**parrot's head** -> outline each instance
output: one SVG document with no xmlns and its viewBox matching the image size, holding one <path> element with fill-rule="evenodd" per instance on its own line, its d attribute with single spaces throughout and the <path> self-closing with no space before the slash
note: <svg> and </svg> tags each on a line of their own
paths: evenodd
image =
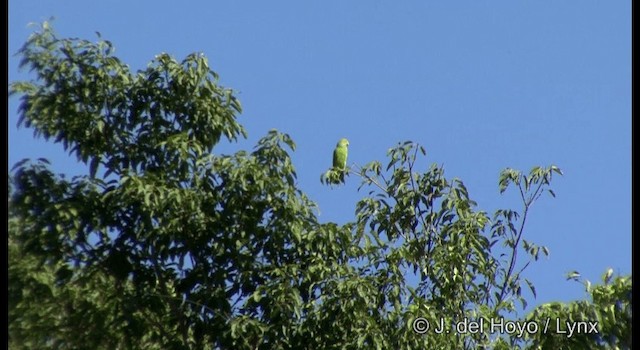
<svg viewBox="0 0 640 350">
<path fill-rule="evenodd" d="M 345 138 L 341 138 L 343 139 L 340 139 L 337 145 L 339 147 L 348 147 L 349 145 L 349 141 Z"/>
</svg>

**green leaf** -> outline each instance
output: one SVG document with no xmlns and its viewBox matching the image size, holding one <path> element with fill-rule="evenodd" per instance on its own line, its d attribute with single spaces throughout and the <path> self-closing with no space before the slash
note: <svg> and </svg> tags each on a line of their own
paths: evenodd
<svg viewBox="0 0 640 350">
<path fill-rule="evenodd" d="M 613 269 L 609 268 L 605 273 L 602 278 L 605 284 L 609 284 L 611 280 L 611 278 L 613 274 Z"/>
<path fill-rule="evenodd" d="M 98 168 L 100 164 L 100 158 L 96 157 L 94 157 L 91 159 L 90 168 L 90 178 L 94 179 Z"/>
<path fill-rule="evenodd" d="M 576 280 L 581 277 L 580 273 L 576 271 L 571 271 L 573 272 L 569 272 L 566 276 L 566 279 L 569 280 Z"/>
</svg>

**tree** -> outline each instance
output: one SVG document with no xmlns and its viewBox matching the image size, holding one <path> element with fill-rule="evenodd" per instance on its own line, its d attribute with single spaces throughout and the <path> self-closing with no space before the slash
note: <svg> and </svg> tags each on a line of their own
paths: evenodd
<svg viewBox="0 0 640 350">
<path fill-rule="evenodd" d="M 231 89 L 221 87 L 203 55 L 193 54 L 179 62 L 167 54 L 157 55 L 147 68 L 134 73 L 114 55 L 111 42 L 58 38 L 46 22 L 21 48 L 22 66 L 32 68 L 36 81 L 11 83 L 10 94 L 20 94 L 20 124 L 33 128 L 35 135 L 59 143 L 88 167 L 88 174 L 70 179 L 51 171 L 46 160 L 18 162 L 11 171 L 9 185 L 9 332 L 11 348 L 100 349 L 172 349 L 471 348 L 486 346 L 538 344 L 537 339 L 503 338 L 484 332 L 473 334 L 416 334 L 416 320 L 449 325 L 467 318 L 511 317 L 518 303 L 527 303 L 521 292 L 523 284 L 536 289 L 521 275 L 531 261 L 548 251 L 526 240 L 523 235 L 528 209 L 549 187 L 553 174 L 561 174 L 559 167 L 534 167 L 527 176 L 511 168 L 501 172 L 500 191 L 516 185 L 523 199 L 522 211 L 500 210 L 492 217 L 477 209 L 461 180 L 445 178 L 443 167 L 433 165 L 420 172 L 419 156 L 427 154 L 421 146 L 408 141 L 390 149 L 387 167 L 376 161 L 348 170 L 359 176 L 369 194 L 357 203 L 355 221 L 343 225 L 319 222 L 315 205 L 296 185 L 296 173 L 288 153 L 296 148 L 291 136 L 270 130 L 250 152 L 241 150 L 233 154 L 216 153 L 216 146 L 247 135 L 236 119 L 242 108 Z M 529 260 L 521 263 L 518 251 L 528 253 Z M 420 283 L 410 284 L 407 275 L 415 275 Z"/>
<path fill-rule="evenodd" d="M 557 303 L 550 303 L 539 306 L 528 315 L 527 320 L 551 320 L 551 327 L 556 329 L 552 332 L 541 332 L 530 334 L 531 341 L 531 348 L 584 349 L 631 349 L 631 302 L 632 284 L 631 277 L 618 276 L 614 278 L 612 269 L 608 269 L 602 277 L 602 284 L 592 288 L 590 281 L 584 281 L 585 289 L 592 300 L 575 301 L 567 304 Z M 569 279 L 579 281 L 579 275 L 576 271 L 569 275 Z"/>
</svg>

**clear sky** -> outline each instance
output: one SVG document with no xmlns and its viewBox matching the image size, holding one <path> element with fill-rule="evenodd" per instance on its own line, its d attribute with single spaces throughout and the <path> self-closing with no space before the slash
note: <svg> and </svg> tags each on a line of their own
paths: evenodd
<svg viewBox="0 0 640 350">
<path fill-rule="evenodd" d="M 585 297 L 582 285 L 564 279 L 566 273 L 575 269 L 595 284 L 609 266 L 621 274 L 631 274 L 631 1 L 568 0 L 564 1 L 379 1 L 191 1 L 178 4 L 173 1 L 52 1 L 14 0 L 9 2 L 9 81 L 28 78 L 28 71 L 18 72 L 16 52 L 35 28 L 26 25 L 55 17 L 53 25 L 60 36 L 97 40 L 95 30 L 114 43 L 117 55 L 134 70 L 143 68 L 159 52 L 166 52 L 180 60 L 193 51 L 205 53 L 224 86 L 235 89 L 245 110 L 239 120 L 249 131 L 249 139 L 221 149 L 229 151 L 249 149 L 272 128 L 290 134 L 298 146 L 293 156 L 300 186 L 321 208 L 321 220 L 342 223 L 354 220 L 355 203 L 367 193 L 357 191 L 358 179 L 352 175 L 343 187 L 331 188 L 320 185 L 319 176 L 331 166 L 331 153 L 339 137 L 350 139 L 349 164 L 364 164 L 376 159 L 386 163 L 386 151 L 400 141 L 413 140 L 428 149 L 423 169 L 433 162 L 444 165 L 446 176 L 462 178 L 480 209 L 490 212 L 517 204 L 515 194 L 498 195 L 498 173 L 507 166 L 527 171 L 534 166 L 558 165 L 566 176 L 553 178 L 556 199 L 546 196 L 536 203 L 529 218 L 525 238 L 550 249 L 550 257 L 531 265 L 525 275 L 535 283 L 539 295 L 533 305 L 554 300 L 567 301 Z M 51 159 L 55 171 L 77 174 L 87 170 L 65 154 L 61 146 L 33 139 L 31 129 L 16 129 L 17 98 L 9 98 L 9 167 L 24 157 Z"/>
</svg>

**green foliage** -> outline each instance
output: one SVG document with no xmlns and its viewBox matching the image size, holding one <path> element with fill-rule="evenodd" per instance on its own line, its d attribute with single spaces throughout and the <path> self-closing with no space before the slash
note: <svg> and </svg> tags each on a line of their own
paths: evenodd
<svg viewBox="0 0 640 350">
<path fill-rule="evenodd" d="M 126 175 L 127 171 L 149 171 L 158 173 L 167 179 L 185 180 L 194 172 L 196 164 L 191 163 L 211 151 L 223 135 L 231 141 L 245 135 L 244 130 L 234 115 L 242 109 L 232 90 L 221 88 L 217 83 L 218 75 L 209 69 L 206 58 L 199 54 L 191 54 L 180 63 L 164 53 L 156 56 L 146 69 L 133 74 L 128 67 L 113 55 L 113 45 L 108 41 L 92 42 L 74 39 L 58 39 L 45 22 L 41 31 L 32 35 L 20 51 L 22 58 L 21 67 L 27 66 L 36 73 L 40 85 L 29 82 L 11 83 L 10 94 L 22 94 L 19 124 L 34 128 L 34 134 L 63 144 L 64 148 L 90 166 L 93 175 L 99 166 L 105 167 L 106 174 Z"/>
<path fill-rule="evenodd" d="M 603 284 L 593 288 L 588 280 L 584 282 L 586 292 L 589 294 L 591 300 L 585 300 L 575 301 L 567 304 L 557 303 L 550 303 L 539 306 L 528 315 L 528 319 L 543 322 L 549 320 L 549 331 L 530 334 L 530 349 L 631 349 L 631 320 L 632 282 L 631 277 L 618 276 L 612 279 L 613 270 L 609 269 L 602 277 Z M 577 275 L 570 279 L 578 280 Z"/>
<path fill-rule="evenodd" d="M 34 130 L 35 135 L 58 142 L 87 166 L 88 175 L 67 179 L 50 171 L 46 159 L 16 163 L 9 180 L 9 340 L 11 348 L 74 349 L 325 349 L 412 349 L 509 348 L 550 344 L 557 338 L 505 338 L 486 334 L 415 334 L 416 319 L 449 326 L 466 318 L 477 320 L 511 316 L 518 304 L 526 305 L 521 286 L 536 290 L 522 275 L 527 266 L 549 250 L 522 238 L 529 208 L 549 187 L 552 173 L 562 174 L 557 167 L 533 168 L 527 176 L 509 168 L 500 175 L 499 188 L 502 193 L 513 183 L 522 195 L 522 211 L 498 210 L 493 217 L 478 209 L 461 180 L 446 178 L 442 166 L 419 166 L 419 158 L 426 155 L 423 147 L 407 141 L 389 150 L 387 165 L 376 161 L 346 171 L 361 178 L 360 190 L 368 193 L 357 203 L 355 221 L 342 225 L 318 222 L 315 204 L 296 186 L 296 173 L 288 153 L 296 148 L 290 136 L 271 130 L 251 150 L 222 155 L 215 152 L 217 144 L 246 136 L 235 116 L 242 110 L 232 91 L 219 86 L 203 55 L 190 55 L 180 62 L 165 54 L 158 55 L 147 68 L 134 73 L 114 56 L 111 43 L 57 38 L 47 23 L 21 48 L 22 65 L 34 71 L 35 81 L 11 83 L 10 94 L 20 95 L 20 123 Z M 597 314 L 616 338 L 581 338 L 592 344 L 625 340 L 631 329 L 616 328 L 624 317 L 630 318 L 630 301 L 616 309 L 631 284 L 629 277 L 593 290 Z M 342 183 L 336 171 L 320 178 L 324 184 Z M 530 317 L 540 318 L 557 309 L 542 308 Z M 590 312 L 591 304 L 580 304 L 579 310 Z M 527 254 L 524 263 L 517 256 L 519 251 Z"/>
</svg>

